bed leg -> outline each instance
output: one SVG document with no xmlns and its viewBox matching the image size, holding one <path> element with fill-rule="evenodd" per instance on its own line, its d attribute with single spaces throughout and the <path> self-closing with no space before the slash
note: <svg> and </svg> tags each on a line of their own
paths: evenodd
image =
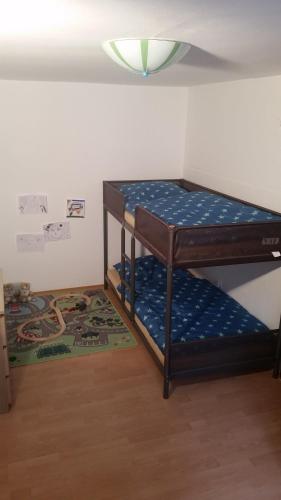
<svg viewBox="0 0 281 500">
<path fill-rule="evenodd" d="M 125 287 L 124 283 L 125 279 L 125 246 L 126 242 L 125 239 L 126 237 L 125 230 L 124 226 L 122 226 L 121 233 L 121 299 L 123 307 L 124 309 L 125 305 Z"/>
<path fill-rule="evenodd" d="M 163 397 L 164 399 L 168 399 L 169 398 L 169 394 L 170 382 L 169 378 L 164 377 L 163 392 Z"/>
<path fill-rule="evenodd" d="M 281 319 L 280 317 L 279 331 L 278 335 L 277 346 L 276 350 L 275 359 L 273 371 L 273 377 L 275 378 L 279 378 L 281 375 Z"/>
<path fill-rule="evenodd" d="M 108 267 L 108 213 L 106 208 L 104 208 L 103 211 L 103 228 L 104 248 L 104 290 L 108 289 L 107 275 Z"/>
<path fill-rule="evenodd" d="M 130 299 L 131 303 L 130 310 L 130 317 L 131 321 L 134 321 L 135 313 L 135 238 L 133 235 L 131 238 L 131 256 L 130 277 Z"/>
<path fill-rule="evenodd" d="M 173 267 L 170 263 L 167 267 L 167 290 L 166 303 L 165 326 L 165 353 L 164 376 L 164 381 L 163 396 L 166 400 L 169 396 L 170 374 L 171 338 L 171 321 L 172 307 L 173 285 Z"/>
</svg>

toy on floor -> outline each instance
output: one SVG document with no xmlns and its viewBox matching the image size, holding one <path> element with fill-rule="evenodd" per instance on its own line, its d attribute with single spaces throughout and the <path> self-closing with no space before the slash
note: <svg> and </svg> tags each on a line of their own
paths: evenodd
<svg viewBox="0 0 281 500">
<path fill-rule="evenodd" d="M 17 331 L 18 337 L 19 337 L 30 342 L 35 342 L 40 343 L 54 339 L 62 335 L 66 328 L 66 326 L 61 310 L 57 307 L 56 302 L 64 299 L 74 297 L 78 297 L 83 300 L 86 306 L 90 305 L 91 301 L 90 297 L 86 295 L 82 294 L 69 294 L 61 296 L 55 297 L 50 303 L 50 307 L 52 310 L 52 312 L 34 318 L 25 322 L 18 326 Z M 29 332 L 25 332 L 23 331 L 26 326 L 32 323 L 35 323 L 43 320 L 54 319 L 54 312 L 57 322 L 60 326 L 60 330 L 46 337 L 39 337 Z M 79 310 L 81 306 L 81 302 L 79 302 L 77 309 Z"/>
<path fill-rule="evenodd" d="M 21 303 L 27 302 L 31 300 L 31 290 L 30 283 L 22 282 L 18 283 L 9 283 L 4 285 L 4 297 L 5 305 L 12 303 L 23 302 Z"/>
</svg>

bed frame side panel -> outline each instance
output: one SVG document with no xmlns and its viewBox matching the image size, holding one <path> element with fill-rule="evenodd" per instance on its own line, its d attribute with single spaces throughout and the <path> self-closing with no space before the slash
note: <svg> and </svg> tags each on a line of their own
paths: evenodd
<svg viewBox="0 0 281 500">
<path fill-rule="evenodd" d="M 170 232 L 174 230 L 175 226 L 170 226 L 151 213 L 147 210 L 141 207 L 136 207 L 135 222 L 135 234 L 136 238 L 164 264 L 168 264 L 171 259 L 170 244 Z"/>
<path fill-rule="evenodd" d="M 274 257 L 273 252 L 281 252 L 281 222 L 267 222 L 263 223 L 257 223 L 208 226 L 204 227 L 178 228 L 176 230 L 174 248 L 174 261 L 176 266 L 185 265 L 214 265 L 251 262 L 268 261 L 276 261 L 281 260 L 281 257 Z"/>
<path fill-rule="evenodd" d="M 277 343 L 277 335 L 272 331 L 259 334 L 255 333 L 241 336 L 229 337 L 213 339 L 207 339 L 182 344 L 172 344 L 171 351 L 171 364 L 172 376 L 180 372 L 204 369 L 234 367 L 237 371 L 249 368 L 258 370 L 266 368 L 272 369 L 274 361 Z"/>
<path fill-rule="evenodd" d="M 124 218 L 124 214 L 125 200 L 124 196 L 121 191 L 116 188 L 113 182 L 109 181 L 103 181 L 103 204 L 105 209 L 106 209 L 115 217 L 122 223 Z"/>
</svg>

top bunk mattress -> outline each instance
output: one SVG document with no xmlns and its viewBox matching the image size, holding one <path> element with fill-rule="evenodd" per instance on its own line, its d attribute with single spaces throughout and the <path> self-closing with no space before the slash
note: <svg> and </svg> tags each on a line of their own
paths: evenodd
<svg viewBox="0 0 281 500">
<path fill-rule="evenodd" d="M 190 192 L 181 188 L 177 184 L 166 181 L 159 181 L 147 182 L 122 184 L 118 187 L 125 197 L 125 217 L 128 223 L 134 226 L 134 219 L 136 207 L 140 206 L 155 215 L 168 224 L 179 226 L 189 227 L 203 225 L 233 224 L 242 223 L 277 221 L 281 221 L 281 217 L 269 211 L 256 208 L 256 207 L 233 200 L 223 196 L 203 191 L 194 191 Z"/>
<path fill-rule="evenodd" d="M 235 224 L 243 222 L 252 222 L 281 221 L 281 217 L 267 210 L 263 210 L 225 197 L 204 191 L 187 191 L 174 184 L 167 182 L 159 182 L 141 183 L 127 184 L 121 185 L 120 189 L 125 196 L 126 201 L 125 206 L 126 211 L 134 216 L 137 205 L 145 208 L 165 222 L 177 226 L 193 226 L 215 224 Z"/>
<path fill-rule="evenodd" d="M 125 220 L 130 226 L 134 227 L 135 223 L 135 210 L 138 205 L 145 208 L 152 203 L 156 203 L 157 200 L 162 199 L 167 200 L 172 197 L 177 197 L 182 195 L 188 191 L 184 190 L 175 183 L 170 181 L 142 181 L 140 182 L 134 182 L 121 184 L 118 188 L 124 196 L 125 200 L 125 211 L 124 216 Z"/>
<path fill-rule="evenodd" d="M 125 210 L 134 215 L 136 206 L 141 206 L 145 208 L 148 203 L 155 202 L 161 198 L 165 199 L 169 199 L 171 197 L 178 196 L 182 195 L 188 191 L 179 187 L 176 183 L 167 181 L 145 181 L 141 182 L 124 183 L 120 185 L 119 189 L 125 197 Z"/>
<path fill-rule="evenodd" d="M 211 193 L 203 191 L 188 192 L 184 192 L 176 196 L 169 197 L 168 199 L 162 198 L 151 201 L 146 204 L 145 208 L 165 222 L 172 225 L 189 227 L 203 225 L 234 224 L 243 223 L 276 221 L 281 221 L 281 217 L 269 211 L 260 209 L 253 206 Z"/>
</svg>

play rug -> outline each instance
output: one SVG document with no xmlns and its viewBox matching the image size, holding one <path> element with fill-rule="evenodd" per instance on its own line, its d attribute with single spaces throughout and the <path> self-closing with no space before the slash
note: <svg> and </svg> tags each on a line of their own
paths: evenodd
<svg viewBox="0 0 281 500">
<path fill-rule="evenodd" d="M 22 304 L 9 304 L 6 308 L 6 323 L 9 351 L 9 360 L 12 367 L 89 354 L 108 350 L 132 347 L 136 345 L 136 340 L 126 326 L 110 301 L 102 290 L 87 290 L 80 294 L 71 294 L 62 296 L 50 295 L 42 295 L 33 296 L 30 302 Z"/>
</svg>

